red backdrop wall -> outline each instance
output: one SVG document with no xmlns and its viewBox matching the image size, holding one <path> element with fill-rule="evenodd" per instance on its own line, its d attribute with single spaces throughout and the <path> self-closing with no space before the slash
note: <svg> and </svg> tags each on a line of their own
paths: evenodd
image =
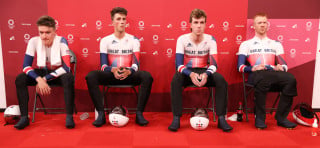
<svg viewBox="0 0 320 148">
<path fill-rule="evenodd" d="M 37 35 L 36 19 L 40 16 L 46 14 L 56 18 L 58 27 L 57 34 L 66 37 L 72 50 L 76 53 L 78 60 L 76 83 L 76 103 L 79 110 L 89 110 L 93 109 L 84 78 L 88 72 L 99 69 L 99 40 L 114 31 L 111 25 L 110 10 L 114 7 L 119 6 L 128 9 L 128 22 L 126 31 L 138 37 L 141 42 L 141 69 L 150 72 L 154 78 L 152 93 L 147 107 L 148 111 L 170 111 L 170 83 L 175 70 L 174 64 L 176 39 L 181 35 L 189 32 L 189 14 L 195 7 L 205 10 L 208 15 L 206 33 L 213 35 L 217 39 L 219 62 L 218 60 L 219 71 L 229 83 L 229 109 L 233 110 L 242 99 L 241 75 L 236 70 L 237 58 L 236 53 L 241 42 L 253 36 L 253 31 L 250 27 L 252 21 L 246 16 L 256 13 L 256 7 L 261 7 L 256 2 L 245 0 L 206 0 L 197 3 L 191 0 L 178 0 L 174 1 L 166 0 L 157 1 L 143 0 L 111 0 L 107 1 L 101 0 L 66 0 L 36 0 L 32 2 L 20 0 L 11 1 L 1 2 L 0 11 L 2 15 L 0 21 L 2 37 L 7 101 L 9 105 L 17 103 L 14 81 L 16 75 L 22 71 L 22 63 L 28 39 Z M 280 19 L 270 18 L 271 25 L 270 38 L 282 40 L 286 52 L 290 70 L 298 78 L 299 95 L 294 102 L 311 102 L 317 34 L 318 18 L 299 16 L 295 19 L 285 16 Z M 113 98 L 110 105 L 120 104 L 135 105 L 135 101 L 130 100 L 133 96 L 130 90 L 114 89 L 109 98 Z M 185 92 L 185 106 L 198 106 L 204 103 L 208 93 L 202 90 L 191 90 Z M 63 99 L 62 90 L 58 89 L 55 94 L 46 100 L 49 104 L 58 105 L 63 105 Z M 33 96 L 34 88 L 30 88 L 30 96 Z"/>
</svg>

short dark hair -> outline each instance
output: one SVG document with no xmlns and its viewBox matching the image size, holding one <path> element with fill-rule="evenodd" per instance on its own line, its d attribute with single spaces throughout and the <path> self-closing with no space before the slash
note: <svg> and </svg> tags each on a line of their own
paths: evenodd
<svg viewBox="0 0 320 148">
<path fill-rule="evenodd" d="M 126 9 L 121 7 L 117 7 L 113 8 L 110 12 L 111 16 L 111 20 L 113 20 L 115 14 L 117 13 L 124 14 L 126 16 L 127 16 L 127 12 L 128 13 Z"/>
<path fill-rule="evenodd" d="M 192 23 L 192 18 L 197 18 L 198 19 L 202 17 L 206 18 L 205 19 L 205 23 L 207 18 L 205 11 L 200 9 L 194 9 L 193 11 L 192 9 L 192 13 L 191 11 L 189 22 Z"/>
<path fill-rule="evenodd" d="M 45 16 L 41 16 L 38 20 L 37 22 L 37 26 L 44 26 L 51 27 L 55 29 L 56 28 L 56 24 L 55 20 L 51 17 L 47 15 L 43 15 Z"/>
<path fill-rule="evenodd" d="M 267 14 L 263 12 L 258 12 L 260 13 L 256 13 L 253 18 L 253 20 L 257 17 L 264 17 L 268 18 L 268 15 Z"/>
</svg>

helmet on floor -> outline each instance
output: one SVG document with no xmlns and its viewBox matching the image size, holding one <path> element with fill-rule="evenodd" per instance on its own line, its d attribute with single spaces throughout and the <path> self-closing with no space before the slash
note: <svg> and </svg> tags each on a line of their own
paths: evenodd
<svg viewBox="0 0 320 148">
<path fill-rule="evenodd" d="M 319 120 L 317 116 L 310 105 L 305 103 L 298 103 L 294 108 L 292 113 L 293 117 L 296 121 L 298 123 L 307 126 L 312 126 L 314 119 L 317 119 L 319 123 Z"/>
<path fill-rule="evenodd" d="M 196 130 L 204 130 L 208 127 L 209 123 L 209 117 L 207 111 L 205 109 L 199 108 L 200 109 L 196 109 L 192 115 L 190 119 L 190 121 L 191 127 L 192 127 Z"/>
<path fill-rule="evenodd" d="M 5 125 L 10 124 L 16 124 L 19 120 L 21 115 L 19 106 L 17 105 L 12 105 L 8 107 L 7 107 L 4 113 Z"/>
<path fill-rule="evenodd" d="M 120 127 L 124 126 L 128 123 L 129 119 L 128 115 L 128 111 L 125 107 L 121 106 L 118 106 L 114 107 L 109 115 L 109 120 L 110 124 L 116 127 Z"/>
</svg>

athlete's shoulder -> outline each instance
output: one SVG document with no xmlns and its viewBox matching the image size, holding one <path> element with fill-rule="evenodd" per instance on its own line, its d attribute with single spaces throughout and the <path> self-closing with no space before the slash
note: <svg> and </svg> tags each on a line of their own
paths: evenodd
<svg viewBox="0 0 320 148">
<path fill-rule="evenodd" d="M 131 34 L 127 33 L 125 34 L 126 38 L 127 38 L 131 40 L 140 41 L 139 38 Z"/>
<path fill-rule="evenodd" d="M 241 45 L 245 45 L 256 44 L 257 42 L 255 37 L 252 38 L 247 40 L 246 40 L 241 43 Z"/>
<path fill-rule="evenodd" d="M 180 41 L 186 40 L 190 37 L 190 33 L 185 34 L 181 35 L 180 35 L 177 40 L 182 40 Z"/>
<path fill-rule="evenodd" d="M 274 40 L 270 39 L 272 43 L 279 44 L 280 44 L 282 43 L 278 40 Z"/>
<path fill-rule="evenodd" d="M 57 36 L 60 37 L 60 43 L 64 43 L 64 44 L 68 45 L 68 43 L 67 39 L 61 36 Z"/>
<path fill-rule="evenodd" d="M 37 45 L 38 42 L 41 42 L 41 40 L 39 36 L 34 36 L 36 37 L 32 37 L 28 42 L 28 44 Z"/>
<path fill-rule="evenodd" d="M 32 42 L 37 41 L 40 39 L 40 36 L 36 36 L 32 37 L 29 41 L 29 42 L 32 41 Z"/>
<path fill-rule="evenodd" d="M 107 42 L 114 39 L 114 35 L 113 34 L 109 34 L 111 35 L 108 35 L 104 37 L 99 41 L 101 42 Z"/>
<path fill-rule="evenodd" d="M 211 41 L 215 41 L 216 43 L 216 38 L 213 36 L 209 34 L 204 34 L 205 39 Z"/>
</svg>

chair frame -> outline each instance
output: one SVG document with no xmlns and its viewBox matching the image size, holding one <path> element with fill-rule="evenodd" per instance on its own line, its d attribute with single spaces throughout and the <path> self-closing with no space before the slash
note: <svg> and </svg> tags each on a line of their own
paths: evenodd
<svg viewBox="0 0 320 148">
<path fill-rule="evenodd" d="M 215 111 L 215 104 L 214 100 L 215 101 L 213 93 L 213 87 L 205 87 L 208 88 L 209 92 L 209 97 L 205 108 L 203 109 L 210 110 L 213 112 L 213 121 L 216 122 Z M 205 86 L 204 87 L 200 87 L 193 85 L 187 85 L 189 86 L 185 86 L 184 89 L 189 88 L 187 87 L 196 88 L 204 88 Z M 185 110 L 192 110 L 196 108 L 194 108 L 182 108 Z M 209 108 L 210 99 L 212 102 L 212 108 Z"/>
<path fill-rule="evenodd" d="M 47 112 L 47 110 L 65 110 L 65 108 L 51 108 L 45 107 L 45 106 L 40 95 L 36 92 L 35 91 L 35 96 L 33 108 L 33 113 L 32 122 L 34 122 L 35 118 L 35 112 L 39 110 L 43 110 L 45 114 L 49 113 L 54 114 L 65 113 L 61 111 L 59 112 Z M 77 62 L 77 58 L 75 54 L 72 50 L 69 49 L 69 51 L 71 55 L 70 60 L 70 64 L 71 62 L 74 66 L 73 71 L 72 70 L 74 77 L 74 81 L 76 78 L 76 72 Z M 42 107 L 37 107 L 37 101 L 39 97 L 40 104 L 41 102 Z M 75 104 L 74 105 L 74 111 L 76 115 L 77 113 L 77 112 Z M 59 85 L 53 85 L 50 87 L 62 87 Z"/>
<path fill-rule="evenodd" d="M 250 84 L 246 81 L 245 73 L 243 71 L 242 73 L 243 87 L 244 103 L 244 107 L 246 118 L 247 123 L 249 121 L 248 116 L 248 110 L 249 110 L 251 109 L 247 107 L 247 98 L 251 93 L 254 89 L 254 85 Z M 272 114 L 274 109 L 275 110 L 278 109 L 274 106 L 278 103 L 281 93 L 280 91 L 278 95 L 277 96 L 277 97 L 272 106 L 272 108 L 266 108 L 266 110 L 270 110 L 270 114 Z M 269 91 L 272 92 L 279 92 L 277 91 Z M 249 88 L 248 90 L 245 88 Z"/>
<path fill-rule="evenodd" d="M 105 107 L 104 106 L 104 110 L 108 112 L 112 110 L 112 108 L 108 108 L 107 98 L 106 96 L 110 88 L 131 88 L 134 92 L 136 96 L 136 100 L 138 101 L 138 96 L 140 85 L 103 85 L 103 89 L 102 94 L 103 94 L 103 98 L 102 100 Z M 138 109 L 136 108 L 127 108 L 128 111 L 135 111 Z M 137 86 L 139 87 L 138 90 L 138 92 L 135 87 Z"/>
</svg>

